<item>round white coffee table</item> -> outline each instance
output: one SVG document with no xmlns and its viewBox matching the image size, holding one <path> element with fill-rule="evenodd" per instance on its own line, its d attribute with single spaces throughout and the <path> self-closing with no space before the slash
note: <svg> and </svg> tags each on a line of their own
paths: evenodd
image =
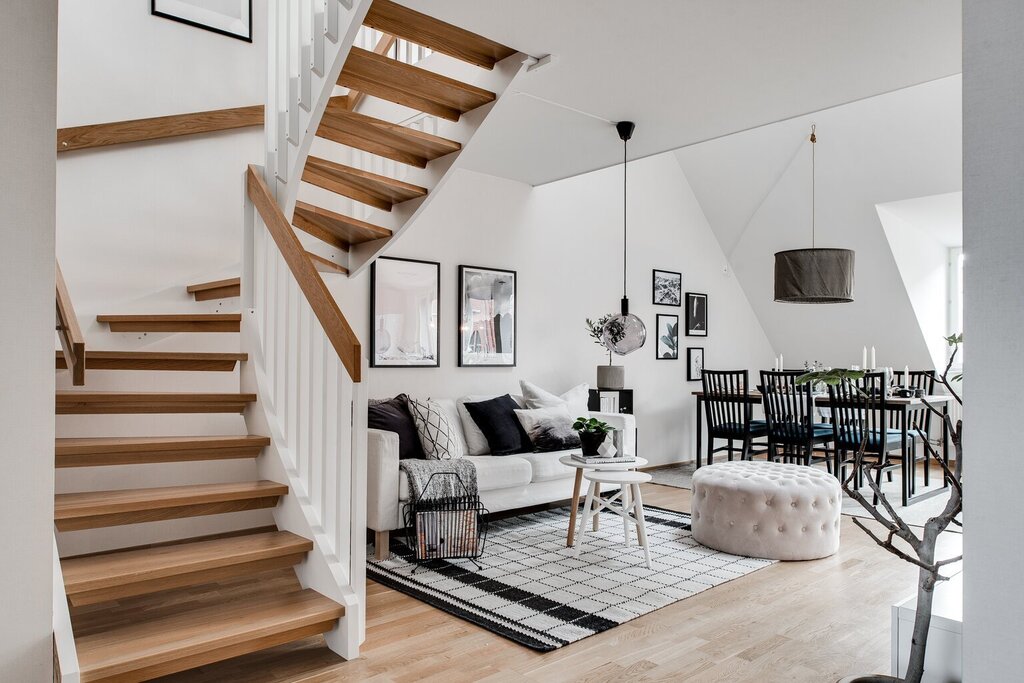
<svg viewBox="0 0 1024 683">
<path fill-rule="evenodd" d="M 632 462 L 624 463 L 586 463 L 575 460 L 571 454 L 559 457 L 559 462 L 564 465 L 576 468 L 575 478 L 570 511 L 570 518 L 567 536 L 567 547 L 572 547 L 574 543 L 576 521 L 584 470 L 594 470 L 615 471 L 634 470 L 645 465 L 649 462 L 641 457 L 635 457 Z M 593 529 L 598 530 L 598 516 L 594 516 Z"/>
</svg>

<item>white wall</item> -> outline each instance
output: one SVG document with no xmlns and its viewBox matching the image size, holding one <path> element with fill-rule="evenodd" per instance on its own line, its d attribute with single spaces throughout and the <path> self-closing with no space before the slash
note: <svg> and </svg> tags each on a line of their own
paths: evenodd
<svg viewBox="0 0 1024 683">
<path fill-rule="evenodd" d="M 1024 6 L 1016 0 L 993 0 L 984 3 L 968 2 L 964 4 L 964 201 L 965 325 L 970 353 L 965 357 L 966 425 L 965 455 L 964 552 L 964 680 L 973 683 L 1019 680 L 1024 669 L 1024 650 L 1020 646 L 1020 629 L 1024 615 L 1024 593 L 1019 589 L 1021 568 L 1024 564 L 1024 520 L 1020 513 L 1020 449 L 1014 427 L 1020 422 L 1019 392 L 1024 376 L 1020 360 L 1024 351 L 1024 308 L 1021 304 L 1024 252 L 1024 121 L 1020 114 L 1024 99 L 1024 81 L 1020 77 L 1024 47 L 1019 38 L 1024 29 Z"/>
<path fill-rule="evenodd" d="M 0 255 L 0 313 L 3 319 L 0 371 L 4 386 L 0 396 L 0 431 L 3 435 L 4 472 L 0 494 L 0 539 L 9 556 L 0 565 L 3 613 L 0 628 L 0 678 L 12 681 L 39 682 L 52 680 L 51 648 L 53 476 L 53 390 L 54 286 L 54 134 L 56 114 L 56 0 L 30 2 L 4 2 L 0 30 L 0 142 L 5 157 L 0 173 Z"/>
<path fill-rule="evenodd" d="M 621 170 L 621 166 L 532 189 L 520 183 L 460 170 L 412 229 L 395 243 L 389 255 L 441 262 L 441 367 L 436 369 L 371 368 L 368 379 L 371 396 L 382 397 L 404 392 L 422 396 L 453 397 L 473 393 L 517 392 L 520 377 L 560 392 L 580 382 L 595 383 L 596 366 L 607 358 L 585 333 L 584 320 L 617 310 L 621 294 Z M 704 346 L 708 368 L 758 368 L 769 364 L 773 352 L 737 282 L 726 268 L 726 261 L 673 155 L 668 153 L 630 164 L 629 292 L 631 309 L 648 325 L 648 343 L 639 351 L 615 362 L 625 364 L 627 388 L 634 388 L 640 453 L 656 464 L 692 459 L 694 402 L 689 394 L 700 386 L 686 381 L 685 346 Z M 518 368 L 457 368 L 457 267 L 461 264 L 511 269 L 518 271 Z M 651 305 L 652 267 L 683 272 L 683 290 L 709 294 L 709 337 L 680 339 L 680 360 L 655 360 L 654 326 L 656 313 L 680 314 L 683 309 Z M 369 273 L 350 280 L 329 275 L 329 285 L 366 348 L 369 344 Z"/>
</svg>

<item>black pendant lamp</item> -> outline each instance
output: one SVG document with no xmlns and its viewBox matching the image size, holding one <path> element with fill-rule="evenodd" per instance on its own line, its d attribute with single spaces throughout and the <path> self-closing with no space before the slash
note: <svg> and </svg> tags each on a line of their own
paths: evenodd
<svg viewBox="0 0 1024 683">
<path fill-rule="evenodd" d="M 816 141 L 815 126 L 812 124 L 810 139 L 812 154 L 812 247 L 808 249 L 796 249 L 777 252 L 775 256 L 775 301 L 785 303 L 824 304 L 853 302 L 854 254 L 853 250 L 834 248 L 817 248 L 815 242 L 815 147 Z"/>
<path fill-rule="evenodd" d="M 605 324 L 602 334 L 602 342 L 607 349 L 616 355 L 626 355 L 642 347 L 646 339 L 646 329 L 642 320 L 635 315 L 629 313 L 628 299 L 626 295 L 627 247 L 627 220 L 626 213 L 627 181 L 626 173 L 627 167 L 627 144 L 635 128 L 635 123 L 628 121 L 621 121 L 616 124 L 617 133 L 624 144 L 623 180 L 623 295 L 619 314 L 613 315 Z"/>
</svg>

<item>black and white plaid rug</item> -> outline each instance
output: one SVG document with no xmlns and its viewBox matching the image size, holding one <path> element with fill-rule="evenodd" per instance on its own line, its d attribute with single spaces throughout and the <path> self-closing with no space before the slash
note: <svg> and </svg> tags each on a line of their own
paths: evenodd
<svg viewBox="0 0 1024 683">
<path fill-rule="evenodd" d="M 622 519 L 605 512 L 599 532 L 587 532 L 579 559 L 565 545 L 569 509 L 560 508 L 492 522 L 479 569 L 469 560 L 434 560 L 418 566 L 409 562 L 410 552 L 400 532 L 392 534 L 391 559 L 368 562 L 367 577 L 533 649 L 546 652 L 609 629 L 660 608 L 770 565 L 773 561 L 730 555 L 701 546 L 691 538 L 690 515 L 645 505 L 645 517 L 653 570 L 647 570 L 634 531 L 629 549 L 624 548 Z"/>
</svg>

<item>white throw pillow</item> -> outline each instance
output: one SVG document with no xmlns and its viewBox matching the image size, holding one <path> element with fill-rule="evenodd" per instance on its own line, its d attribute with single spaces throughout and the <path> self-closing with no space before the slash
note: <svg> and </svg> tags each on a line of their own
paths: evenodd
<svg viewBox="0 0 1024 683">
<path fill-rule="evenodd" d="M 530 439 L 535 449 L 539 452 L 554 452 L 580 448 L 581 444 L 578 432 L 572 428 L 575 418 L 571 417 L 565 405 L 544 408 L 520 410 L 514 410 L 517 417 Z"/>
<path fill-rule="evenodd" d="M 459 398 L 456 403 L 463 429 L 468 455 L 485 455 L 490 454 L 490 447 L 486 438 L 466 408 L 464 404 L 486 401 L 501 395 L 470 395 Z M 514 394 L 510 397 L 521 407 L 525 406 L 522 397 Z"/>
<path fill-rule="evenodd" d="M 465 453 L 457 432 L 442 407 L 435 401 L 429 399 L 422 401 L 410 397 L 408 401 L 410 410 L 413 417 L 422 446 L 428 459 L 448 459 L 462 457 Z"/>
<path fill-rule="evenodd" d="M 521 380 L 520 383 L 526 406 L 531 409 L 562 406 L 566 408 L 573 419 L 587 415 L 589 411 L 588 407 L 589 399 L 589 387 L 586 383 L 575 386 L 559 396 L 553 394 L 525 380 Z"/>
</svg>

